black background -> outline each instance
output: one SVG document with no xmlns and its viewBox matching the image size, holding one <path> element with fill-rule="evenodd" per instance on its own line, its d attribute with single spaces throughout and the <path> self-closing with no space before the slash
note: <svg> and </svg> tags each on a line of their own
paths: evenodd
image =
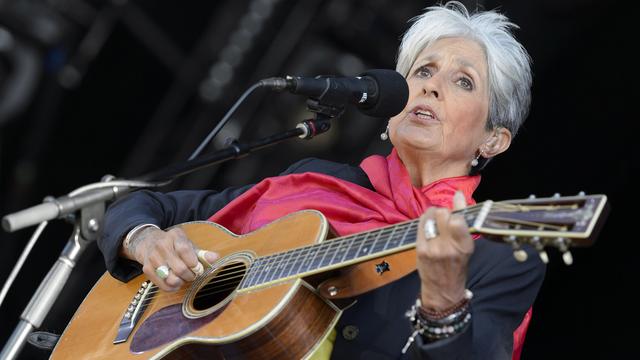
<svg viewBox="0 0 640 360">
<path fill-rule="evenodd" d="M 399 39 L 411 18 L 432 2 L 417 1 L 347 0 L 216 1 L 184 2 L 143 0 L 114 5 L 97 2 L 85 3 L 85 19 L 113 19 L 95 58 L 83 62 L 76 55 L 93 21 L 74 21 L 66 1 L 65 36 L 56 44 L 39 44 L 24 33 L 16 38 L 37 50 L 43 60 L 36 87 L 24 111 L 0 124 L 0 215 L 38 203 L 47 195 L 59 196 L 109 173 L 128 178 L 185 158 L 245 89 L 261 78 L 278 75 L 355 74 L 369 68 L 393 68 Z M 635 131 L 638 86 L 632 13 L 621 1 L 487 1 L 479 3 L 486 9 L 498 8 L 522 28 L 515 33 L 533 57 L 533 104 L 529 118 L 509 151 L 488 166 L 475 198 L 500 200 L 530 195 L 575 194 L 581 191 L 607 194 L 613 209 L 595 246 L 574 251 L 574 266 L 565 267 L 558 252 L 552 250 L 546 280 L 538 296 L 522 359 L 620 358 L 634 356 L 634 335 L 639 319 L 634 283 L 638 260 L 633 206 L 638 198 L 632 186 L 638 171 Z M 387 153 L 390 148 L 377 137 L 385 125 L 384 119 L 369 119 L 351 108 L 330 132 L 310 142 L 295 140 L 259 152 L 244 159 L 190 175 L 165 188 L 220 188 L 252 182 L 278 173 L 296 160 L 310 156 L 357 164 L 365 155 Z M 303 97 L 259 92 L 245 103 L 219 138 L 236 137 L 246 141 L 292 127 L 307 114 Z M 0 340 L 4 344 L 18 321 L 19 315 L 64 245 L 72 227 L 58 220 L 47 228 L 0 310 Z M 105 269 L 98 251 L 92 246 L 85 254 L 42 328 L 60 333 L 90 287 Z M 29 229 L 0 235 L 0 280 L 5 280 L 30 236 Z M 235 56 L 223 74 L 232 78 L 217 88 L 211 77 L 227 48 Z M 75 86 L 65 86 L 64 64 L 76 66 L 82 76 Z M 22 358 L 41 358 L 47 354 L 26 346 Z M 1 77 L 11 72 L 12 64 L 3 59 Z M 245 44 L 244 51 L 229 49 L 229 44 Z M 257 15 L 241 21 L 252 10 Z"/>
</svg>

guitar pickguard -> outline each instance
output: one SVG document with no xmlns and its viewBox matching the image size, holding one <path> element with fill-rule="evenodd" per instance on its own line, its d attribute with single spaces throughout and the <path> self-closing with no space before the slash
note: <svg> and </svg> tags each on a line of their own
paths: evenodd
<svg viewBox="0 0 640 360">
<path fill-rule="evenodd" d="M 168 343 L 194 331 L 212 321 L 226 308 L 226 305 L 209 315 L 195 319 L 189 319 L 183 315 L 181 304 L 175 304 L 163 308 L 153 314 L 143 322 L 138 330 L 133 336 L 130 347 L 131 352 L 136 353 L 140 353 Z"/>
</svg>

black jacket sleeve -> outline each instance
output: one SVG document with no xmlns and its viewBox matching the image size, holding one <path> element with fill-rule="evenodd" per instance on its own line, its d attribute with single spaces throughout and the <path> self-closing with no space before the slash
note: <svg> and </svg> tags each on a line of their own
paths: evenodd
<svg viewBox="0 0 640 360">
<path fill-rule="evenodd" d="M 200 190 L 178 191 L 167 193 L 144 191 L 135 192 L 113 203 L 106 213 L 104 230 L 97 242 L 99 248 L 103 254 L 107 270 L 116 278 L 122 281 L 127 281 L 141 273 L 141 265 L 136 262 L 118 256 L 120 246 L 125 235 L 133 228 L 138 225 L 147 223 L 157 225 L 162 228 L 190 221 L 207 219 L 234 199 L 252 187 L 251 185 L 230 188 L 220 192 L 209 190 Z M 372 188 L 367 176 L 360 168 L 312 158 L 308 158 L 295 163 L 280 175 L 309 172 L 317 172 L 333 176 L 365 186 Z"/>
<path fill-rule="evenodd" d="M 428 343 L 418 336 L 405 355 L 400 353 L 412 332 L 411 325 L 405 314 L 415 301 L 420 291 L 420 278 L 415 272 L 376 290 L 358 297 L 356 303 L 344 311 L 337 328 L 338 333 L 332 354 L 333 359 L 427 359 L 431 360 L 472 359 L 508 360 L 512 358 L 513 333 L 534 301 L 544 278 L 545 266 L 532 248 L 526 248 L 530 259 L 520 264 L 513 258 L 511 246 L 481 238 L 476 241 L 476 248 L 469 262 L 467 286 L 474 294 L 470 309 L 472 316 L 471 324 L 461 333 L 453 337 Z M 346 335 L 354 333 L 354 327 L 358 329 L 356 338 Z"/>
<path fill-rule="evenodd" d="M 544 279 L 546 267 L 532 248 L 526 248 L 528 260 L 522 263 L 516 261 L 512 255 L 512 250 L 510 246 L 485 240 L 476 241 L 476 247 L 470 268 L 467 287 L 475 294 L 471 304 L 472 322 L 465 332 L 451 338 L 426 344 L 421 337 L 414 348 L 414 358 L 425 359 L 484 359 L 507 360 L 512 359 L 513 345 L 513 334 L 522 321 L 526 313 L 533 303 Z"/>
</svg>

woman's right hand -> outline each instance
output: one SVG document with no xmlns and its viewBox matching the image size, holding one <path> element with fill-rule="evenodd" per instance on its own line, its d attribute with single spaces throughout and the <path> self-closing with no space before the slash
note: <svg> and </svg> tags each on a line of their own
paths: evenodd
<svg viewBox="0 0 640 360">
<path fill-rule="evenodd" d="M 181 288 L 184 283 L 195 280 L 199 262 L 195 245 L 189 240 L 183 230 L 179 228 L 175 228 L 164 231 L 151 226 L 140 231 L 131 239 L 128 247 L 122 249 L 124 256 L 143 265 L 143 272 L 152 282 L 165 291 L 176 291 Z M 168 277 L 161 279 L 156 273 L 156 268 L 165 265 L 170 269 Z M 204 257 L 209 263 L 213 263 L 219 256 L 215 252 L 206 251 Z"/>
</svg>

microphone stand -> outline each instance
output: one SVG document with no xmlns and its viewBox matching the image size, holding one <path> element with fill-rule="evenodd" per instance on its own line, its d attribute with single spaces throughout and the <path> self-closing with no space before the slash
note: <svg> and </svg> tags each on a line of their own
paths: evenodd
<svg viewBox="0 0 640 360">
<path fill-rule="evenodd" d="M 222 162 L 243 157 L 256 150 L 277 144 L 285 140 L 296 137 L 310 139 L 330 129 L 330 120 L 341 115 L 344 108 L 323 105 L 314 100 L 310 99 L 308 103 L 310 110 L 316 113 L 314 119 L 305 120 L 292 129 L 244 144 L 235 141 L 227 148 L 184 162 L 172 165 L 165 168 L 139 177 L 131 181 L 114 180 L 112 176 L 105 176 L 102 182 L 83 187 L 69 194 L 3 217 L 2 224 L 4 229 L 9 232 L 54 219 L 63 217 L 74 218 L 74 228 L 70 239 L 55 263 L 41 283 L 23 312 L 20 321 L 0 354 L 0 359 L 15 359 L 33 330 L 39 328 L 62 290 L 78 260 L 86 248 L 97 239 L 102 224 L 107 202 L 137 189 L 166 185 L 176 178 Z M 74 216 L 78 211 L 80 216 Z"/>
</svg>

